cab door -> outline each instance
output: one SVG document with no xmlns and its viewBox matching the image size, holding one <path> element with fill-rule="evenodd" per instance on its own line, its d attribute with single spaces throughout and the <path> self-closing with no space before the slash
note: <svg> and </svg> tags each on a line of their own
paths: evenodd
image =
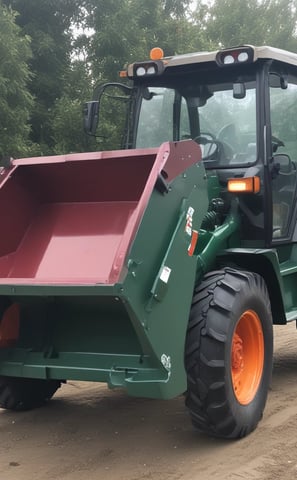
<svg viewBox="0 0 297 480">
<path fill-rule="evenodd" d="M 285 240 L 292 237 L 296 214 L 295 206 L 297 181 L 297 89 L 297 76 L 292 73 L 285 73 L 281 71 L 270 71 L 269 82 L 271 133 L 271 149 L 272 153 L 271 164 L 272 215 L 272 241 L 278 241 Z"/>
</svg>

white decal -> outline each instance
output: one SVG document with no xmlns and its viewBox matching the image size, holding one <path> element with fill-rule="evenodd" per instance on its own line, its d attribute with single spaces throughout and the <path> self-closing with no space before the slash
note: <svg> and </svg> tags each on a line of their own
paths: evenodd
<svg viewBox="0 0 297 480">
<path fill-rule="evenodd" d="M 171 372 L 171 357 L 166 355 L 167 354 L 162 354 L 161 359 L 161 361 L 163 365 L 168 372 Z"/>
<path fill-rule="evenodd" d="M 164 266 L 160 276 L 160 278 L 163 282 L 167 284 L 171 273 L 171 269 L 169 267 L 165 266 Z"/>
<path fill-rule="evenodd" d="M 189 207 L 187 213 L 186 217 L 186 221 L 185 232 L 190 236 L 192 235 L 193 217 L 195 210 L 192 208 L 194 207 Z"/>
</svg>

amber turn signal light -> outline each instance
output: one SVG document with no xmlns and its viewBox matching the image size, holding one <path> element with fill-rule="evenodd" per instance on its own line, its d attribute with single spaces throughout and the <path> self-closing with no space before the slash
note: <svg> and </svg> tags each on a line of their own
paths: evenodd
<svg viewBox="0 0 297 480">
<path fill-rule="evenodd" d="M 256 176 L 252 177 L 242 178 L 229 179 L 228 182 L 228 190 L 229 192 L 238 193 L 258 193 L 260 190 L 260 178 Z"/>
</svg>

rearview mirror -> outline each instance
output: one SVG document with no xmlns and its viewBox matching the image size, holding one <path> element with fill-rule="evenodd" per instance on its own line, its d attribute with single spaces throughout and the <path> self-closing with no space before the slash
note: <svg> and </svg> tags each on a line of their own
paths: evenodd
<svg viewBox="0 0 297 480">
<path fill-rule="evenodd" d="M 275 166 L 277 166 L 278 173 L 284 175 L 288 175 L 292 173 L 294 167 L 292 162 L 289 156 L 285 154 L 278 154 L 274 155 L 273 159 Z"/>
<path fill-rule="evenodd" d="M 89 135 L 95 135 L 96 130 L 98 122 L 99 106 L 99 102 L 97 101 L 89 101 L 91 102 L 86 102 L 84 106 L 83 118 L 84 124 L 84 131 Z"/>
<path fill-rule="evenodd" d="M 245 98 L 246 94 L 246 90 L 245 85 L 244 83 L 234 83 L 233 86 L 233 98 L 237 99 L 241 99 Z"/>
<path fill-rule="evenodd" d="M 86 102 L 84 106 L 83 117 L 84 130 L 86 134 L 98 137 L 105 138 L 106 136 L 111 137 L 111 132 L 113 124 L 117 128 L 120 120 L 127 120 L 127 108 L 129 108 L 129 103 L 132 94 L 133 88 L 123 84 L 113 82 L 99 85 L 95 88 L 94 95 L 95 100 Z M 119 112 L 121 103 L 124 108 L 124 113 Z M 100 128 L 99 122 L 103 124 L 100 132 L 96 131 Z M 101 121 L 101 117 L 103 117 L 103 121 Z"/>
<path fill-rule="evenodd" d="M 276 88 L 287 89 L 288 85 L 288 82 L 287 77 L 284 76 L 284 75 L 277 73 L 270 73 L 269 76 L 269 86 L 272 88 Z"/>
</svg>

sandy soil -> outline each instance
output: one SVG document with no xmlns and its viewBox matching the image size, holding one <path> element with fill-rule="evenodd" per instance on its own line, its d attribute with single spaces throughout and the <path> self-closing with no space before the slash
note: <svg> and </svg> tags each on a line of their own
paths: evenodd
<svg viewBox="0 0 297 480">
<path fill-rule="evenodd" d="M 288 326 L 275 328 L 275 365 L 272 386 L 263 419 L 255 432 L 246 438 L 235 442 L 221 441 L 203 436 L 192 429 L 182 398 L 169 401 L 155 401 L 128 397 L 121 391 L 109 391 L 105 386 L 74 382 L 62 387 L 48 406 L 34 411 L 17 414 L 0 410 L 0 480 L 145 480 L 192 480 L 196 479 L 203 480 L 270 480 L 274 479 L 291 480 L 297 477 L 296 449 L 297 445 L 297 336 L 294 323 Z"/>
</svg>

